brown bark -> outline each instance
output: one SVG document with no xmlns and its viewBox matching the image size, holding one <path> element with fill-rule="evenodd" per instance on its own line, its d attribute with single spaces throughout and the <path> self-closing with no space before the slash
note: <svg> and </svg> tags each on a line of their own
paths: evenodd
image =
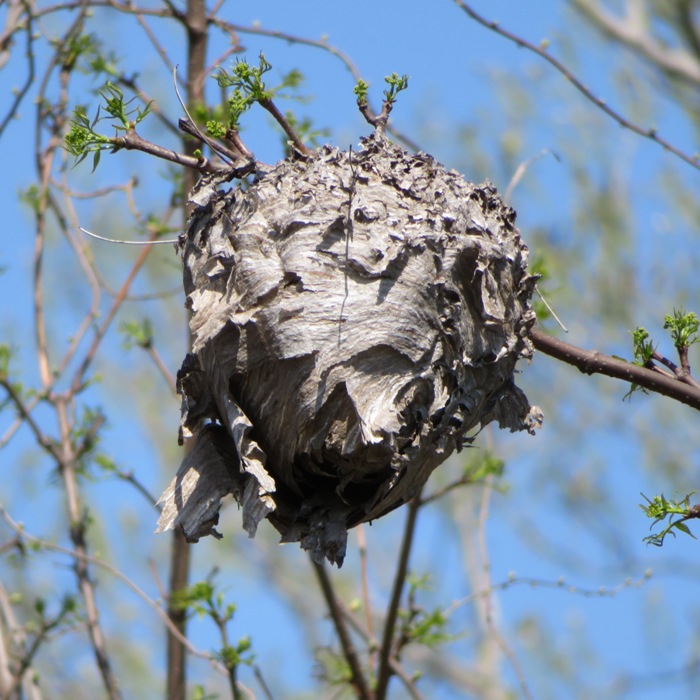
<svg viewBox="0 0 700 700">
<path fill-rule="evenodd" d="M 187 0 L 185 13 L 182 19 L 187 35 L 187 50 L 186 97 L 188 106 L 191 110 L 195 105 L 204 103 L 204 83 L 206 76 L 206 65 L 208 40 L 207 11 L 205 0 Z M 168 630 L 166 646 L 166 700 L 185 700 L 187 693 L 187 655 L 185 646 L 177 636 Z M 171 540 L 169 586 L 169 592 L 171 596 L 186 587 L 189 583 L 190 563 L 190 549 L 188 543 L 180 530 L 176 529 Z M 187 631 L 187 610 L 168 601 L 168 616 L 177 630 L 185 638 Z M 185 157 L 194 161 L 198 160 L 196 154 L 198 143 L 185 135 L 183 142 Z M 193 189 L 196 179 L 196 173 L 188 167 L 183 170 L 183 186 L 185 195 Z M 190 212 L 186 202 L 183 202 L 183 215 L 186 219 Z"/>
<path fill-rule="evenodd" d="M 535 281 L 526 271 L 527 250 L 514 223 L 515 213 L 501 202 L 491 185 L 473 186 L 425 154 L 409 155 L 376 134 L 364 140 L 359 153 L 326 147 L 307 157 L 283 161 L 246 189 L 228 189 L 222 178 L 203 181 L 193 197 L 196 207 L 180 247 L 185 269 L 185 289 L 192 312 L 193 352 L 186 359 L 177 382 L 183 399 L 180 439 L 211 440 L 212 429 L 235 457 L 186 460 L 165 496 L 159 530 L 179 524 L 192 541 L 213 530 L 220 495 L 232 492 L 242 506 L 244 527 L 252 537 L 261 519 L 268 518 L 288 542 L 297 541 L 317 559 L 343 563 L 348 528 L 383 515 L 413 498 L 438 464 L 470 442 L 475 429 L 494 420 L 512 430 L 531 429 L 541 416 L 512 381 L 517 360 L 533 353 L 528 331 L 536 320 L 529 304 Z M 216 488 L 193 488 L 198 476 L 225 465 L 228 472 Z M 195 507 L 194 502 L 214 498 L 215 509 Z M 206 422 L 218 426 L 201 431 Z"/>
</svg>

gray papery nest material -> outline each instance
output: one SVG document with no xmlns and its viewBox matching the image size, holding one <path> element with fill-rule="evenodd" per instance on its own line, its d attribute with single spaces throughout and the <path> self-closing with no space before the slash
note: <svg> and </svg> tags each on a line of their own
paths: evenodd
<svg viewBox="0 0 700 700">
<path fill-rule="evenodd" d="M 438 465 L 469 442 L 477 429 L 494 420 L 503 428 L 532 431 L 542 416 L 513 382 L 517 359 L 533 355 L 528 333 L 535 320 L 530 301 L 536 279 L 526 272 L 528 252 L 514 223 L 515 213 L 501 201 L 492 185 L 473 185 L 424 154 L 411 155 L 376 134 L 363 140 L 359 151 L 324 147 L 307 157 L 284 160 L 247 187 L 230 187 L 223 178 L 203 180 L 193 198 L 196 207 L 180 245 L 194 344 L 177 377 L 182 401 L 180 442 L 192 438 L 193 446 L 161 500 L 164 505 L 158 532 L 180 525 L 189 541 L 214 533 L 222 498 L 231 493 L 242 507 L 243 526 L 252 537 L 265 517 L 280 531 L 282 543 L 299 541 L 316 559 L 343 564 L 349 527 L 384 516 L 415 496 Z"/>
</svg>

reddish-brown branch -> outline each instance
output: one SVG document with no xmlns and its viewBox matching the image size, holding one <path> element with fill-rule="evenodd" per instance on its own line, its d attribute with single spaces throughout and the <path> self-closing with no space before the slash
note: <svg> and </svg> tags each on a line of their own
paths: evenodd
<svg viewBox="0 0 700 700">
<path fill-rule="evenodd" d="M 591 350 L 585 350 L 553 337 L 534 328 L 531 332 L 531 338 L 536 348 L 543 353 L 576 367 L 585 374 L 601 374 L 619 379 L 669 397 L 694 408 L 700 411 L 700 389 L 680 380 L 644 367 Z"/>
<path fill-rule="evenodd" d="M 309 149 L 304 145 L 299 136 L 291 126 L 285 117 L 270 98 L 260 99 L 259 104 L 268 111 L 283 129 L 293 144 L 296 150 L 305 155 L 309 154 Z"/>
<path fill-rule="evenodd" d="M 374 114 L 367 102 L 362 103 L 358 102 L 358 106 L 360 111 L 367 122 L 381 132 L 386 130 L 390 113 L 392 109 L 392 102 L 385 100 L 382 105 L 382 109 L 378 114 Z"/>
<path fill-rule="evenodd" d="M 197 171 L 204 173 L 224 172 L 230 169 L 230 165 L 214 163 L 203 157 L 180 153 L 160 146 L 144 139 L 137 134 L 135 130 L 131 129 L 122 136 L 114 139 L 115 144 L 129 150 L 137 150 Z"/>
</svg>

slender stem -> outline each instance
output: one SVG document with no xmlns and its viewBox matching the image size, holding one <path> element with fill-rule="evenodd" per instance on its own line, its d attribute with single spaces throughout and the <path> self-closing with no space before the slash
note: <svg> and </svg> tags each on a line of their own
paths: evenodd
<svg viewBox="0 0 700 700">
<path fill-rule="evenodd" d="M 90 563 L 104 570 L 121 581 L 149 606 L 154 610 L 167 628 L 175 634 L 178 634 L 177 629 L 173 626 L 166 614 L 157 602 L 150 597 L 120 570 L 97 557 L 83 553 L 54 544 L 30 534 L 19 524 L 12 519 L 5 509 L 0 506 L 0 516 L 16 534 L 20 540 L 26 539 L 40 548 L 66 555 L 74 559 Z M 181 637 L 181 641 L 186 645 L 189 653 L 196 657 L 210 661 L 213 668 L 223 675 L 227 673 L 222 664 L 213 662 L 210 653 L 201 651 L 192 645 L 186 637 Z"/>
<path fill-rule="evenodd" d="M 143 138 L 134 130 L 130 129 L 123 136 L 114 138 L 113 143 L 128 150 L 137 150 L 200 172 L 226 172 L 231 168 L 227 165 L 213 163 L 206 158 L 177 152 L 157 145 Z"/>
<path fill-rule="evenodd" d="M 413 543 L 417 518 L 421 503 L 419 494 L 410 501 L 407 507 L 407 513 L 402 542 L 398 560 L 392 592 L 386 617 L 381 647 L 376 694 L 376 700 L 386 700 L 389 682 L 392 674 L 391 661 L 393 654 L 393 640 L 403 588 L 405 584 L 411 550 Z"/>
<path fill-rule="evenodd" d="M 259 104 L 270 113 L 283 129 L 295 147 L 301 154 L 306 155 L 310 153 L 309 149 L 305 145 L 299 136 L 289 123 L 285 117 L 270 98 L 260 99 Z"/>
<path fill-rule="evenodd" d="M 486 585 L 487 593 L 479 599 L 482 609 L 487 630 L 509 662 L 518 680 L 523 697 L 527 700 L 534 700 L 523 670 L 515 653 L 506 641 L 498 628 L 493 616 L 493 587 L 491 583 L 491 577 L 490 562 L 487 543 L 486 530 L 493 484 L 493 476 L 489 474 L 482 488 L 481 501 L 479 508 L 478 523 L 477 529 L 479 554 L 483 570 L 483 580 Z"/>
<path fill-rule="evenodd" d="M 360 557 L 361 579 L 361 584 L 363 605 L 367 629 L 370 635 L 374 635 L 372 616 L 372 609 L 369 592 L 369 584 L 367 552 L 367 545 L 364 525 L 360 524 L 357 529 L 359 555 Z M 369 662 L 372 663 L 372 658 Z"/>
<path fill-rule="evenodd" d="M 346 660 L 350 666 L 351 676 L 351 682 L 355 689 L 359 700 L 375 700 L 376 696 L 371 690 L 365 677 L 359 658 L 343 616 L 340 604 L 335 595 L 330 577 L 323 564 L 319 564 L 311 560 L 327 605 Z"/>
<path fill-rule="evenodd" d="M 91 345 L 82 362 L 76 372 L 71 383 L 71 393 L 75 394 L 79 392 L 82 386 L 85 374 L 95 356 L 100 344 L 118 311 L 124 301 L 133 282 L 137 274 L 145 262 L 153 246 L 145 246 L 134 263 L 130 272 L 118 293 L 104 320 L 96 332 Z M 155 241 L 155 233 L 151 238 Z"/>
<path fill-rule="evenodd" d="M 513 42 L 518 46 L 526 49 L 539 56 L 551 65 L 569 81 L 582 95 L 615 121 L 621 126 L 641 136 L 652 140 L 696 169 L 700 169 L 700 161 L 697 156 L 691 156 L 681 150 L 659 136 L 654 128 L 643 128 L 628 120 L 619 113 L 607 105 L 602 99 L 598 97 L 577 78 L 565 65 L 551 55 L 544 49 L 503 28 L 496 21 L 489 21 L 472 9 L 470 5 L 462 0 L 453 0 L 455 4 L 479 24 Z"/>
<path fill-rule="evenodd" d="M 594 351 L 582 349 L 553 337 L 537 329 L 530 330 L 530 336 L 536 348 L 542 352 L 575 367 L 587 374 L 601 374 L 619 379 L 669 397 L 694 408 L 700 411 L 700 389 L 662 373 Z"/>
<path fill-rule="evenodd" d="M 21 9 L 23 7 L 26 14 L 26 26 L 24 30 L 26 35 L 26 45 L 25 52 L 28 68 L 27 75 L 23 85 L 15 94 L 11 107 L 0 123 L 0 137 L 8 124 L 12 121 L 35 79 L 34 31 L 35 32 L 33 21 L 34 15 L 30 3 L 25 0 L 21 0 L 8 10 L 5 19 L 8 32 L 19 24 Z M 0 46 L 9 44 L 12 38 L 5 32 L 0 39 Z"/>
<path fill-rule="evenodd" d="M 345 618 L 355 631 L 361 635 L 371 648 L 378 648 L 379 644 L 376 638 L 348 608 L 342 601 L 338 601 L 339 608 Z M 389 662 L 392 670 L 403 683 L 409 696 L 415 700 L 425 700 L 417 688 L 415 682 L 398 660 L 392 657 Z"/>
<path fill-rule="evenodd" d="M 60 454 L 55 444 L 42 431 L 40 427 L 33 418 L 30 413 L 30 408 L 24 402 L 22 398 L 17 392 L 12 383 L 4 378 L 0 378 L 0 386 L 7 392 L 8 396 L 15 406 L 21 420 L 27 423 L 35 438 L 38 444 L 45 450 L 58 462 L 60 462 Z"/>
<path fill-rule="evenodd" d="M 56 396 L 54 400 L 58 419 L 61 439 L 62 458 L 59 464 L 61 474 L 65 487 L 70 529 L 69 534 L 76 553 L 87 554 L 87 542 L 85 537 L 86 523 L 86 513 L 81 511 L 76 470 L 78 466 L 70 432 L 70 423 L 67 399 L 63 396 Z M 84 558 L 76 558 L 74 568 L 85 611 L 88 634 L 98 668 L 102 677 L 103 684 L 110 700 L 117 700 L 121 697 L 107 651 L 105 639 L 100 622 L 94 584 L 90 576 L 87 563 Z"/>
</svg>

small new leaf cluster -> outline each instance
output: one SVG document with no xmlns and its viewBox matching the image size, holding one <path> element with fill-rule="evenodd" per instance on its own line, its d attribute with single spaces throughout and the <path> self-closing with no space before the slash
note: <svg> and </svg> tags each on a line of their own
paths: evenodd
<svg viewBox="0 0 700 700">
<path fill-rule="evenodd" d="M 399 646 L 402 647 L 410 643 L 418 644 L 431 648 L 452 640 L 453 636 L 447 633 L 448 616 L 444 610 L 436 609 L 430 611 L 417 604 L 418 592 L 426 590 L 430 587 L 430 577 L 426 575 L 419 577 L 409 573 L 407 577 L 408 588 L 408 607 L 399 611 L 401 623 Z"/>
<path fill-rule="evenodd" d="M 645 367 L 651 360 L 655 351 L 655 347 L 653 343 L 650 339 L 650 334 L 644 327 L 639 327 L 632 331 L 633 343 L 633 350 L 635 359 L 635 363 Z"/>
<path fill-rule="evenodd" d="M 126 349 L 137 347 L 148 350 L 152 347 L 154 338 L 152 324 L 149 319 L 145 319 L 141 322 L 131 321 L 125 321 L 121 323 L 119 329 L 124 337 L 122 346 Z"/>
<path fill-rule="evenodd" d="M 240 118 L 254 103 L 267 104 L 276 95 L 286 88 L 297 88 L 304 78 L 299 70 L 293 70 L 283 76 L 282 81 L 274 87 L 268 87 L 262 77 L 271 70 L 272 66 L 266 59 L 263 53 L 259 53 L 259 64 L 255 67 L 244 61 L 238 59 L 230 71 L 220 68 L 218 73 L 214 77 L 221 89 L 234 88 L 227 100 L 227 123 L 211 119 L 206 124 L 209 134 L 216 138 L 224 138 L 229 130 L 238 131 Z"/>
<path fill-rule="evenodd" d="M 698 329 L 700 325 L 700 321 L 695 313 L 691 312 L 686 313 L 682 309 L 678 310 L 674 309 L 673 315 L 666 315 L 663 328 L 670 331 L 676 349 L 681 353 L 685 349 L 698 342 Z"/>
<path fill-rule="evenodd" d="M 212 620 L 218 629 L 221 640 L 221 647 L 212 653 L 212 657 L 223 664 L 234 679 L 237 667 L 243 664 L 249 665 L 253 662 L 254 658 L 250 652 L 252 644 L 250 638 L 245 635 L 234 644 L 229 643 L 227 628 L 228 624 L 234 617 L 236 610 L 235 604 L 225 603 L 223 593 L 216 591 L 210 579 L 193 584 L 177 592 L 171 600 L 173 607 L 195 614 L 200 617 L 207 617 Z"/>
<path fill-rule="evenodd" d="M 108 118 L 101 115 L 102 108 L 113 121 L 112 125 L 117 133 L 134 129 L 151 111 L 151 102 L 144 106 L 138 105 L 130 110 L 130 105 L 136 98 L 126 101 L 123 92 L 119 87 L 108 81 L 100 92 L 105 104 L 99 108 L 93 120 L 88 119 L 86 108 L 81 105 L 76 106 L 71 124 L 71 128 L 65 139 L 65 146 L 67 151 L 76 158 L 76 165 L 86 158 L 88 154 L 93 153 L 93 172 L 99 163 L 102 152 L 106 150 L 115 153 L 124 147 L 117 136 L 109 137 L 97 132 L 96 127 L 99 122 Z"/>
<path fill-rule="evenodd" d="M 354 89 L 354 93 L 357 99 L 357 103 L 360 107 L 368 104 L 368 93 L 369 85 L 365 80 L 359 79 Z"/>
<path fill-rule="evenodd" d="M 388 122 L 388 118 L 391 111 L 396 100 L 398 93 L 404 90 L 408 87 L 408 75 L 399 76 L 397 73 L 393 73 L 384 79 L 388 86 L 384 93 L 384 98 L 381 111 L 377 114 L 373 114 L 370 109 L 368 101 L 368 94 L 369 86 L 367 82 L 361 79 L 357 83 L 354 89 L 358 107 L 368 123 L 372 125 L 380 131 L 384 130 Z"/>
<path fill-rule="evenodd" d="M 400 77 L 397 73 L 393 73 L 384 79 L 389 88 L 383 92 L 386 104 L 392 105 L 396 100 L 398 93 L 404 90 L 408 87 L 408 76 L 404 74 Z M 369 85 L 365 80 L 359 79 L 354 89 L 354 93 L 357 99 L 357 103 L 361 107 L 368 104 L 368 95 Z"/>
<path fill-rule="evenodd" d="M 700 518 L 700 504 L 690 505 L 690 498 L 696 492 L 690 492 L 681 501 L 667 500 L 663 494 L 654 496 L 653 501 L 641 494 L 648 504 L 639 504 L 646 516 L 654 519 L 650 529 L 667 518 L 669 518 L 668 524 L 661 532 L 645 537 L 643 541 L 654 546 L 662 546 L 665 538 L 668 534 L 676 536 L 676 529 L 696 539 L 686 524 L 687 520 Z"/>
<path fill-rule="evenodd" d="M 700 321 L 695 313 L 674 309 L 673 314 L 665 316 L 663 329 L 670 331 L 670 335 L 679 356 L 680 367 L 659 352 L 648 331 L 641 326 L 631 332 L 633 342 L 634 364 L 659 372 L 683 382 L 696 386 L 700 386 L 692 377 L 688 351 L 691 346 L 699 341 L 698 330 L 700 326 Z M 639 385 L 633 384 L 625 398 L 629 398 L 634 391 L 640 389 Z M 662 369 L 659 365 L 663 365 L 667 370 Z"/>
<path fill-rule="evenodd" d="M 385 77 L 385 81 L 389 87 L 384 92 L 385 101 L 390 104 L 393 105 L 397 97 L 398 93 L 404 90 L 408 87 L 408 76 L 404 74 L 405 75 L 400 76 L 396 73 L 392 73 L 391 75 Z"/>
</svg>

